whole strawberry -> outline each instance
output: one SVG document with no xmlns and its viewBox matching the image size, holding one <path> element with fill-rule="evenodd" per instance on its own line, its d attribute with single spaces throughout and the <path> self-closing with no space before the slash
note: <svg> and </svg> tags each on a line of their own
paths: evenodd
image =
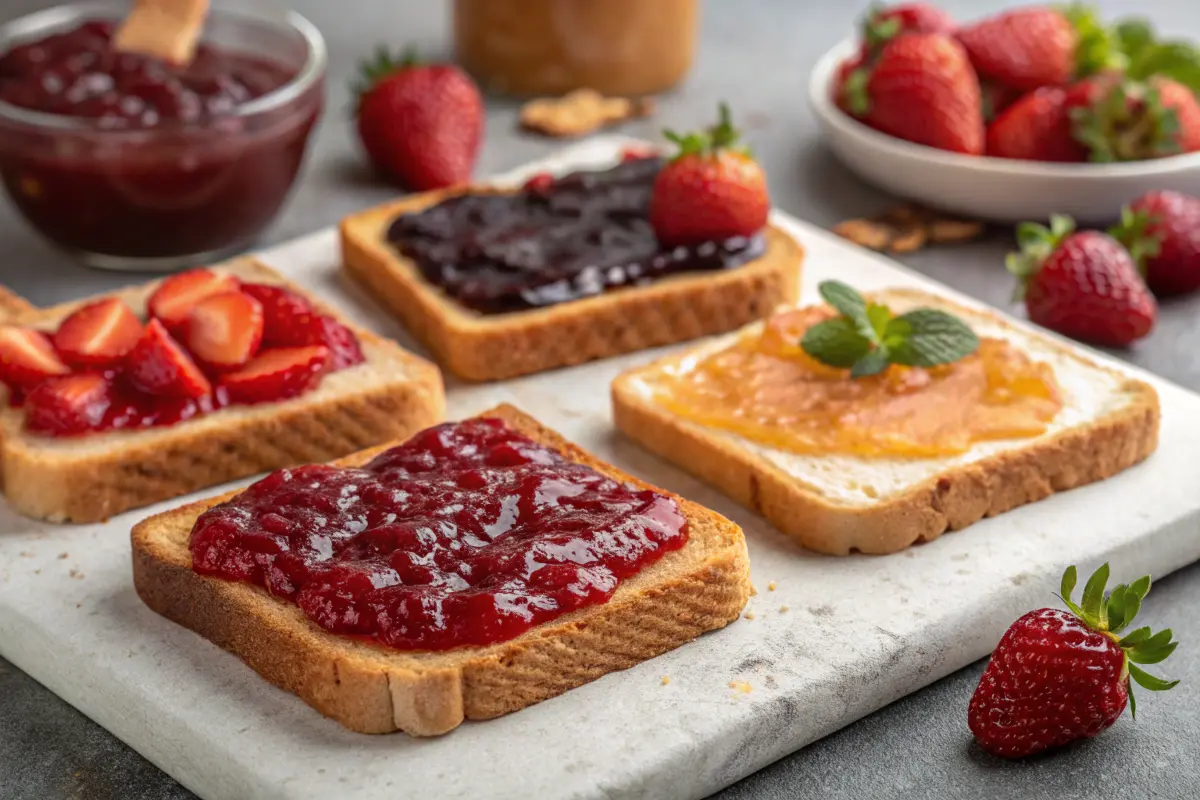
<svg viewBox="0 0 1200 800">
<path fill-rule="evenodd" d="M 1167 658 L 1177 646 L 1170 628 L 1153 635 L 1149 627 L 1138 628 L 1120 636 L 1136 616 L 1151 584 L 1149 576 L 1115 587 L 1106 598 L 1104 592 L 1110 570 L 1106 563 L 1087 581 L 1079 606 L 1070 599 L 1076 582 L 1076 567 L 1069 567 L 1062 578 L 1061 598 L 1071 611 L 1047 608 L 1029 612 L 1011 625 L 998 644 L 969 704 L 968 724 L 979 745 L 989 753 L 1006 758 L 1022 758 L 1101 733 L 1119 718 L 1128 701 L 1132 714 L 1137 715 L 1130 679 L 1152 692 L 1170 689 L 1179 681 L 1165 681 L 1143 671 L 1137 664 L 1155 664 Z"/>
<path fill-rule="evenodd" d="M 658 239 L 667 246 L 687 245 L 755 234 L 766 225 L 770 204 L 765 174 L 746 148 L 739 145 L 739 134 L 732 124 L 728 107 L 723 102 L 719 107 L 719 122 L 705 132 L 680 135 L 666 130 L 665 135 L 679 147 L 679 152 L 657 175 L 652 189 L 649 217 Z"/>
<path fill-rule="evenodd" d="M 1158 75 L 1145 82 L 1126 80 L 1112 73 L 1106 73 L 1081 81 L 1069 89 L 1066 103 L 1072 122 L 1074 138 L 1088 148 L 1090 160 L 1096 162 L 1118 162 L 1144 160 L 1200 150 L 1200 104 L 1189 88 L 1167 78 Z"/>
<path fill-rule="evenodd" d="M 479 90 L 470 77 L 453 65 L 418 65 L 410 56 L 398 62 L 381 49 L 376 57 L 362 66 L 362 81 L 356 89 L 358 96 L 356 118 L 359 137 L 370 159 L 383 174 L 413 190 L 424 191 L 466 183 L 471 177 L 480 144 L 484 112 Z"/>
<path fill-rule="evenodd" d="M 1009 254 L 1006 266 L 1020 280 L 1017 297 L 1023 297 L 1029 317 L 1033 322 L 1070 337 L 1104 346 L 1124 347 L 1145 336 L 1153 329 L 1157 316 L 1157 304 L 1140 277 L 1134 259 L 1122 245 L 1106 233 L 1095 231 L 1075 232 L 1073 222 L 1069 217 L 1054 215 L 1050 228 L 1034 223 L 1022 223 L 1016 231 L 1021 252 Z"/>
<path fill-rule="evenodd" d="M 871 8 L 864 17 L 862 24 L 863 54 L 869 58 L 875 54 L 888 42 L 905 33 L 953 33 L 956 27 L 954 20 L 948 13 L 928 3 L 916 2 L 883 7 L 877 6 Z"/>
<path fill-rule="evenodd" d="M 887 43 L 872 66 L 851 74 L 845 85 L 846 106 L 852 114 L 885 134 L 941 149 L 975 155 L 982 154 L 984 147 L 984 129 L 979 82 L 961 46 L 947 34 L 907 34 Z"/>
<path fill-rule="evenodd" d="M 990 124 L 987 130 L 987 154 L 996 157 L 1051 162 L 1080 162 L 1086 160 L 1087 149 L 1073 138 L 1071 121 L 1066 106 L 1066 91 L 1059 87 L 1043 87 L 1027 94 L 1011 105 Z"/>
<path fill-rule="evenodd" d="M 1043 7 L 1028 7 L 1005 12 L 959 30 L 957 36 L 965 48 L 979 76 L 1019 90 L 1028 91 L 1047 85 L 1060 85 L 1069 82 L 1075 73 L 1075 57 L 1078 40 L 1076 29 L 1064 14 L 1057 10 Z"/>
<path fill-rule="evenodd" d="M 1189 293 L 1200 289 L 1200 198 L 1171 191 L 1151 191 L 1137 198 L 1122 211 L 1121 223 L 1110 231 L 1131 253 L 1142 268 L 1148 286 L 1155 294 L 1166 295 Z"/>
</svg>

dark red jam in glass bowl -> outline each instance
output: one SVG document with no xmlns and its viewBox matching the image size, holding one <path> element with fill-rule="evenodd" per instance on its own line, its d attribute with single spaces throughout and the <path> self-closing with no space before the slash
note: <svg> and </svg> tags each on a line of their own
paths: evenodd
<svg viewBox="0 0 1200 800">
<path fill-rule="evenodd" d="M 304 157 L 308 137 L 322 109 L 325 53 L 319 34 L 299 15 L 241 3 L 215 3 L 193 61 L 177 67 L 152 57 L 117 52 L 110 43 L 116 17 L 128 10 L 128 3 L 101 2 L 62 6 L 0 26 L 0 176 L 17 207 L 42 234 L 97 267 L 168 270 L 218 258 L 248 245 L 273 218 L 286 198 Z"/>
<path fill-rule="evenodd" d="M 689 530 L 685 515 L 672 497 L 617 481 L 529 439 L 498 419 L 477 418 L 430 428 L 357 469 L 317 465 L 277 471 L 199 516 L 191 534 L 190 547 L 195 572 L 264 586 L 272 595 L 296 603 L 308 618 L 332 633 L 368 638 L 401 650 L 438 650 L 505 641 L 568 612 L 607 601 L 622 581 L 687 543 Z"/>
</svg>

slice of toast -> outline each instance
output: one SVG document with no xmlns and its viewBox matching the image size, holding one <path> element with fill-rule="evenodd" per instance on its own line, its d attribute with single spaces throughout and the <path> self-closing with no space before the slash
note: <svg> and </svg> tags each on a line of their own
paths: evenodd
<svg viewBox="0 0 1200 800">
<path fill-rule="evenodd" d="M 132 530 L 134 585 L 151 609 L 193 630 L 241 658 L 268 681 L 301 697 L 315 709 L 356 732 L 385 733 L 401 730 L 415 736 L 441 735 L 466 719 L 490 719 L 550 698 L 615 670 L 624 669 L 675 648 L 708 631 L 720 628 L 737 618 L 749 597 L 749 564 L 742 529 L 716 513 L 675 496 L 691 525 L 687 544 L 622 582 L 608 602 L 574 611 L 507 641 L 487 646 L 466 646 L 447 651 L 404 651 L 329 633 L 308 620 L 296 606 L 278 599 L 256 585 L 201 576 L 192 571 L 188 542 L 195 520 L 206 509 L 237 494 L 231 493 L 145 519 Z M 654 489 L 595 458 L 509 405 L 479 415 L 502 419 L 518 431 L 614 479 Z M 358 453 L 334 463 L 354 466 L 368 461 L 387 446 Z"/>
<path fill-rule="evenodd" d="M 598 295 L 542 308 L 503 314 L 480 314 L 456 302 L 426 280 L 414 263 L 400 255 L 384 238 L 389 225 L 400 214 L 414 212 L 453 196 L 453 190 L 412 196 L 350 216 L 339 225 L 344 269 L 389 308 L 430 351 L 441 365 L 463 379 L 474 381 L 500 380 L 730 331 L 761 317 L 779 304 L 796 301 L 803 250 L 786 232 L 773 226 L 766 228 L 767 250 L 763 257 L 729 271 L 674 274 L 643 286 L 617 288 Z M 479 187 L 470 191 L 494 193 L 498 190 Z"/>
<path fill-rule="evenodd" d="M 671 356 L 620 375 L 611 386 L 616 426 L 644 446 L 714 486 L 761 515 L 809 549 L 829 554 L 890 553 L 1062 491 L 1107 478 L 1147 458 L 1156 449 L 1160 414 L 1157 394 L 1151 385 L 1096 364 L 1069 346 L 1018 328 L 994 314 L 961 307 L 941 297 L 916 290 L 890 290 L 875 297 L 898 313 L 921 306 L 942 308 L 962 317 L 979 335 L 1004 338 L 1025 349 L 1036 360 L 1052 364 L 1065 404 L 1047 432 L 1036 437 L 979 443 L 965 454 L 936 458 L 865 458 L 849 455 L 799 455 L 759 445 L 737 435 L 678 418 L 655 403 L 649 379 L 656 368 L 683 369 L 697 357 L 727 346 L 732 340 L 724 336 L 689 353 Z"/>
<path fill-rule="evenodd" d="M 165 500 L 224 482 L 291 465 L 326 460 L 409 434 L 440 420 L 445 410 L 441 376 L 434 365 L 367 331 L 352 326 L 367 359 L 364 363 L 327 375 L 316 388 L 288 401 L 250 406 L 233 406 L 170 426 L 101 433 L 82 437 L 56 438 L 31 434 L 25 430 L 22 410 L 8 407 L 6 393 L 0 419 L 3 453 L 4 492 L 10 505 L 24 515 L 59 522 L 88 522 L 102 520 L 126 510 Z M 283 277 L 251 258 L 240 258 L 215 267 L 249 281 L 287 285 Z M 90 298 L 22 315 L 16 322 L 49 330 Z M 114 292 L 141 315 L 157 282 Z M 308 296 L 323 312 L 334 312 Z"/>
</svg>

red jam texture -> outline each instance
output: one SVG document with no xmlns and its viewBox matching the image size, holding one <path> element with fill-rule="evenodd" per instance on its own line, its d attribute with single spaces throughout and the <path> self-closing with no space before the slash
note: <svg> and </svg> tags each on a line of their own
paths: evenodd
<svg viewBox="0 0 1200 800">
<path fill-rule="evenodd" d="M 621 582 L 687 542 L 688 522 L 673 498 L 617 482 L 519 434 L 498 419 L 473 419 L 433 427 L 357 469 L 316 465 L 275 472 L 232 499 L 201 514 L 189 539 L 195 572 L 258 584 L 275 596 L 295 603 L 315 623 L 336 634 L 369 638 L 398 649 L 435 650 L 505 641 L 570 611 L 607 601 Z"/>
<path fill-rule="evenodd" d="M 271 220 L 285 198 L 301 162 L 308 135 L 321 109 L 320 82 L 300 97 L 270 110 L 242 116 L 239 108 L 289 83 L 298 71 L 274 60 L 202 44 L 190 64 L 176 67 L 153 57 L 117 52 L 111 45 L 112 23 L 96 21 L 17 46 L 0 56 L 0 101 L 24 109 L 73 118 L 75 125 L 51 127 L 0 121 L 0 169 L 7 189 L 30 222 L 55 242 L 91 253 L 130 258 L 160 258 L 205 253 L 247 243 Z"/>
</svg>

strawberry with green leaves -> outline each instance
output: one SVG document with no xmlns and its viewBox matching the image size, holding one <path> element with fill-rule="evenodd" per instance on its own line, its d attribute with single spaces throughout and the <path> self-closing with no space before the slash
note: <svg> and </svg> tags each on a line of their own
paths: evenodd
<svg viewBox="0 0 1200 800">
<path fill-rule="evenodd" d="M 978 156 L 984 151 L 984 123 L 980 83 L 961 45 L 950 36 L 938 33 L 914 33 L 901 36 L 887 43 L 874 61 L 850 72 L 841 79 L 838 105 L 868 125 L 888 135 L 940 149 Z"/>
<path fill-rule="evenodd" d="M 472 79 L 456 66 L 440 64 L 418 64 L 411 55 L 397 61 L 382 47 L 375 57 L 363 65 L 361 81 L 354 89 L 358 99 L 355 114 L 359 138 L 370 159 L 383 174 L 412 190 L 425 191 L 463 184 L 469 181 L 478 153 L 482 134 L 484 113 L 480 92 Z"/>
<path fill-rule="evenodd" d="M 875 5 L 868 9 L 862 23 L 862 51 L 868 59 L 879 52 L 882 47 L 902 34 L 911 33 L 937 33 L 950 34 L 954 32 L 956 24 L 951 16 L 940 8 L 924 2 L 915 2 L 885 6 Z"/>
<path fill-rule="evenodd" d="M 1104 346 L 1125 347 L 1149 334 L 1157 320 L 1157 304 L 1140 277 L 1133 256 L 1109 234 L 1098 231 L 1076 231 L 1071 217 L 1054 215 L 1049 228 L 1035 223 L 1023 223 L 1016 228 L 1020 251 L 1007 256 L 1006 266 L 1019 280 L 1016 298 L 1024 300 L 1029 317 L 1033 322 L 1070 337 Z"/>
<path fill-rule="evenodd" d="M 1072 123 L 1074 138 L 1088 148 L 1090 161 L 1103 163 L 1144 160 L 1200 150 L 1200 103 L 1189 87 L 1163 76 L 1154 76 L 1145 81 L 1129 80 L 1113 73 L 1103 73 L 1073 85 L 1068 92 L 1066 104 Z"/>
<path fill-rule="evenodd" d="M 1151 191 L 1140 196 L 1122 210 L 1121 222 L 1109 232 L 1124 244 L 1144 273 L 1147 286 L 1157 295 L 1171 295 L 1189 293 L 1200 289 L 1200 198 L 1173 191 Z"/>
<path fill-rule="evenodd" d="M 1149 627 L 1130 628 L 1152 584 L 1149 576 L 1116 587 L 1105 597 L 1110 566 L 1103 564 L 1086 583 L 1080 605 L 1071 600 L 1078 574 L 1074 565 L 1065 570 L 1061 583 L 1061 598 L 1069 611 L 1046 607 L 1030 612 L 1013 623 L 1001 638 L 969 704 L 968 725 L 983 750 L 1004 758 L 1022 758 L 1101 733 L 1118 719 L 1128 703 L 1133 716 L 1137 716 L 1131 681 L 1150 691 L 1165 691 L 1178 684 L 1152 675 L 1140 667 L 1163 661 L 1178 647 L 1169 628 L 1154 634 Z"/>
<path fill-rule="evenodd" d="M 681 135 L 667 130 L 665 136 L 679 147 L 679 151 L 657 175 L 652 189 L 649 217 L 657 237 L 666 246 L 690 245 L 736 237 L 750 237 L 766 226 L 770 205 L 765 174 L 748 149 L 739 143 L 740 135 L 732 123 L 728 106 L 720 103 L 718 123 L 705 131 Z"/>
<path fill-rule="evenodd" d="M 806 331 L 800 344 L 806 354 L 825 365 L 850 370 L 851 378 L 863 378 L 883 372 L 890 364 L 920 367 L 931 367 L 955 362 L 975 352 L 979 345 L 979 338 L 962 320 L 942 310 L 927 308 L 916 309 L 895 316 L 887 306 L 867 301 L 858 291 L 843 283 L 830 280 L 819 284 L 820 295 L 840 315 L 815 324 Z"/>
</svg>

